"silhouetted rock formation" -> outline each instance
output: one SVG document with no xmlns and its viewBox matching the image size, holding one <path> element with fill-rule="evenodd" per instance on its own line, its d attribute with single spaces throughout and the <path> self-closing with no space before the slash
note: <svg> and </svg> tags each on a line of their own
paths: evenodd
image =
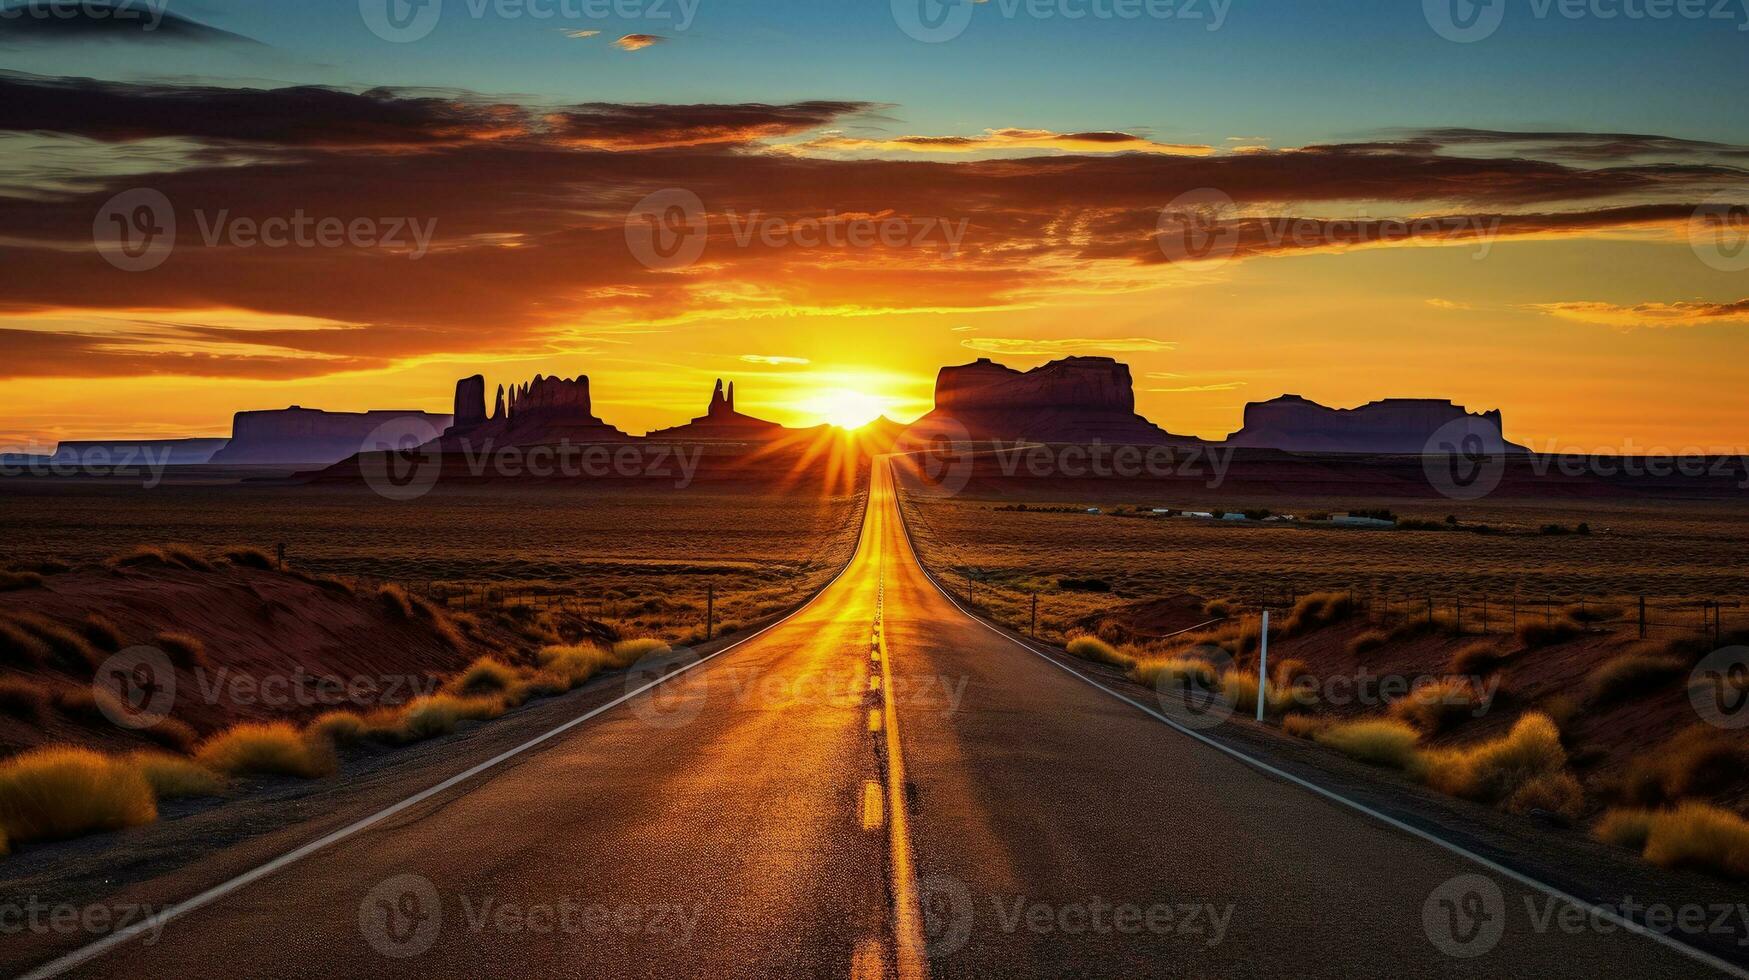
<svg viewBox="0 0 1749 980">
<path fill-rule="evenodd" d="M 457 426 L 471 426 L 483 423 L 488 420 L 485 411 L 485 381 L 482 375 L 475 375 L 457 382 L 454 405 L 453 424 Z"/>
<path fill-rule="evenodd" d="M 186 438 L 158 440 L 105 440 L 61 441 L 50 460 L 56 465 L 112 466 L 191 465 L 207 463 L 226 446 L 227 440 L 211 438 Z"/>
<path fill-rule="evenodd" d="M 1061 443 L 1160 444 L 1189 444 L 1198 440 L 1171 434 L 1136 414 L 1132 380 L 1128 366 L 1108 357 L 1069 357 L 1023 372 L 981 358 L 972 364 L 942 368 L 936 386 L 936 409 L 912 425 L 909 438 L 933 438 L 936 433 L 975 441 L 1026 440 Z"/>
<path fill-rule="evenodd" d="M 631 437 L 604 422 L 593 414 L 590 382 L 586 375 L 572 379 L 536 375 L 531 381 L 499 387 L 492 417 L 486 419 L 484 405 L 484 379 L 477 376 L 457 381 L 458 405 L 465 397 L 470 408 L 479 403 L 476 420 L 467 423 L 458 415 L 454 425 L 444 434 L 442 447 L 457 450 L 464 439 L 477 448 L 484 448 L 488 441 L 495 447 L 556 444 L 567 440 L 573 443 L 620 442 Z"/>
<path fill-rule="evenodd" d="M 250 411 L 235 413 L 232 440 L 210 458 L 214 464 L 329 464 L 378 447 L 368 444 L 379 437 L 392 444 L 423 432 L 439 433 L 452 423 L 450 416 L 415 411 L 380 410 L 361 413 L 338 413 L 292 406 L 282 410 Z"/>
<path fill-rule="evenodd" d="M 1297 395 L 1286 395 L 1267 401 L 1248 404 L 1244 416 L 1244 427 L 1226 440 L 1228 445 L 1245 448 L 1267 448 L 1301 452 L 1334 453 L 1419 454 L 1429 450 L 1446 452 L 1449 447 L 1429 447 L 1437 432 L 1443 441 L 1457 441 L 1472 435 L 1481 440 L 1480 445 L 1488 451 L 1524 452 L 1524 447 L 1505 442 L 1499 410 L 1473 414 L 1449 401 L 1430 399 L 1385 399 L 1351 409 L 1332 409 Z"/>
<path fill-rule="evenodd" d="M 778 424 L 739 413 L 735 408 L 734 382 L 726 384 L 718 379 L 705 414 L 683 425 L 648 433 L 646 438 L 668 440 L 699 441 L 731 441 L 738 442 L 768 440 L 811 430 L 792 430 Z"/>
</svg>

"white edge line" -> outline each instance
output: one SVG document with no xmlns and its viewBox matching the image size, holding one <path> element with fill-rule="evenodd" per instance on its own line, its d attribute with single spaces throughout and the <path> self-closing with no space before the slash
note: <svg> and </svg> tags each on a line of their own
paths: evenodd
<svg viewBox="0 0 1749 980">
<path fill-rule="evenodd" d="M 1174 730 L 1268 774 L 1284 780 L 1446 850 L 1531 889 L 1537 890 L 1633 933 L 1652 940 L 1691 959 L 1743 980 L 1749 980 L 1749 971 L 1680 940 L 1648 928 L 1603 907 L 1598 906 L 1435 835 L 1309 781 L 1187 727 L 1148 706 L 1106 686 L 994 626 L 963 607 L 951 593 L 942 586 L 918 556 L 917 565 L 936 590 L 969 619 L 1098 690 L 1143 712 Z M 908 545 L 910 532 L 907 521 L 895 495 Z"/>
<path fill-rule="evenodd" d="M 83 964 L 144 933 L 159 930 L 169 922 L 212 903 L 230 893 L 282 869 L 474 777 L 660 685 L 689 672 L 788 622 L 816 603 L 848 572 L 862 552 L 867 525 L 867 504 L 858 530 L 856 550 L 837 574 L 802 605 L 754 633 L 587 712 L 444 781 L 362 819 L 163 910 L 153 916 L 53 960 L 21 976 L 19 980 L 44 980 Z"/>
</svg>

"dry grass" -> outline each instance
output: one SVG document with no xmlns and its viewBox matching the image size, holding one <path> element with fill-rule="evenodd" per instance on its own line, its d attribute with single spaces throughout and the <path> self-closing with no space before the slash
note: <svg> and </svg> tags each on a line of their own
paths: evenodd
<svg viewBox="0 0 1749 980">
<path fill-rule="evenodd" d="M 0 677 L 0 714 L 40 726 L 47 724 L 51 699 L 50 691 L 45 685 L 20 677 Z"/>
<path fill-rule="evenodd" d="M 1477 678 L 1485 678 L 1501 668 L 1507 659 L 1491 642 L 1483 641 L 1466 645 L 1454 655 L 1449 666 L 1449 672 L 1455 675 Z"/>
<path fill-rule="evenodd" d="M 1516 638 L 1524 648 L 1534 650 L 1567 642 L 1577 638 L 1585 632 L 1585 626 L 1565 617 L 1551 620 L 1534 620 L 1521 623 L 1516 630 Z"/>
<path fill-rule="evenodd" d="M 1220 680 L 1215 666 L 1208 661 L 1197 657 L 1162 657 L 1138 660 L 1128 674 L 1134 680 L 1159 690 L 1165 690 L 1167 686 L 1204 691 L 1214 691 Z"/>
<path fill-rule="evenodd" d="M 412 620 L 416 614 L 414 600 L 401 585 L 393 584 L 385 584 L 378 589 L 376 595 L 377 600 L 384 610 L 393 617 L 405 620 Z"/>
<path fill-rule="evenodd" d="M 1689 673 L 1688 665 L 1679 658 L 1633 653 L 1628 653 L 1611 659 L 1593 671 L 1586 682 L 1589 699 L 1597 705 L 1611 705 L 1654 693 L 1661 688 L 1668 686 Z"/>
<path fill-rule="evenodd" d="M 1312 733 L 1314 740 L 1360 762 L 1406 771 L 1415 771 L 1420 759 L 1418 744 L 1420 734 L 1414 727 L 1398 721 L 1383 719 L 1373 719 L 1346 723 L 1328 725 Z"/>
<path fill-rule="evenodd" d="M 98 614 L 88 614 L 77 627 L 88 643 L 98 650 L 105 653 L 114 653 L 126 646 L 126 639 L 117 627 L 106 618 Z"/>
<path fill-rule="evenodd" d="M 156 634 L 152 644 L 165 653 L 172 663 L 179 667 L 190 670 L 207 666 L 208 661 L 203 642 L 198 638 L 185 632 L 173 631 L 164 631 Z"/>
<path fill-rule="evenodd" d="M 1458 624 L 1454 616 L 1448 613 L 1436 611 L 1430 615 L 1424 612 L 1395 625 L 1389 632 L 1388 637 L 1389 641 L 1403 641 L 1419 637 L 1439 634 L 1455 636 L 1458 632 Z"/>
<path fill-rule="evenodd" d="M 126 763 L 138 770 L 148 783 L 158 799 L 213 797 L 224 796 L 229 784 L 219 774 L 187 758 L 154 752 L 135 752 L 126 757 Z"/>
<path fill-rule="evenodd" d="M 40 616 L 19 612 L 11 618 L 11 626 L 38 640 L 39 648 L 48 651 L 48 659 L 58 660 L 64 667 L 94 669 L 103 661 L 103 655 L 81 635 Z"/>
<path fill-rule="evenodd" d="M 1253 671 L 1229 670 L 1220 678 L 1220 689 L 1223 697 L 1236 711 L 1248 717 L 1255 717 L 1260 693 L 1259 675 Z M 1279 684 L 1272 681 L 1264 685 L 1265 717 L 1278 717 L 1291 711 L 1307 709 L 1316 702 L 1310 689 Z"/>
<path fill-rule="evenodd" d="M 324 713 L 308 725 L 305 730 L 306 738 L 322 739 L 334 746 L 350 746 L 363 741 L 370 733 L 369 725 L 363 717 L 352 711 L 337 710 Z"/>
<path fill-rule="evenodd" d="M 145 824 L 155 820 L 158 811 L 150 784 L 138 769 L 87 749 L 56 746 L 33 750 L 0 763 L 0 829 L 12 843 L 58 840 Z"/>
<path fill-rule="evenodd" d="M 249 547 L 234 547 L 224 551 L 221 556 L 234 566 L 270 571 L 277 569 L 277 562 L 275 558 L 259 548 Z"/>
<path fill-rule="evenodd" d="M 40 587 L 43 582 L 43 576 L 37 573 L 0 570 L 0 592 L 20 590 L 30 588 Z"/>
<path fill-rule="evenodd" d="M 1568 821 L 1578 820 L 1585 808 L 1585 792 L 1580 782 L 1567 771 L 1540 774 L 1524 782 L 1506 801 L 1504 807 L 1508 812 L 1526 816 L 1538 810 L 1560 816 Z"/>
<path fill-rule="evenodd" d="M 1348 645 L 1348 650 L 1351 655 L 1358 656 L 1374 651 L 1386 645 L 1391 639 L 1390 635 L 1380 630 L 1373 629 L 1362 632 L 1353 638 Z"/>
<path fill-rule="evenodd" d="M 1647 860 L 1662 867 L 1693 870 L 1733 879 L 1749 879 L 1749 822 L 1737 813 L 1707 804 L 1688 802 L 1672 810 L 1611 810 L 1594 831 L 1597 837 L 1607 842 L 1641 851 Z"/>
<path fill-rule="evenodd" d="M 370 721 L 373 735 L 403 744 L 420 741 L 454 732 L 463 721 L 492 719 L 502 715 L 505 709 L 503 699 L 495 697 L 480 697 L 464 698 L 449 694 L 438 694 L 418 698 L 399 709 L 384 713 L 373 713 Z"/>
<path fill-rule="evenodd" d="M 1488 694 L 1467 678 L 1450 677 L 1421 685 L 1391 705 L 1389 712 L 1392 717 L 1410 724 L 1428 735 L 1438 735 L 1485 712 L 1492 702 Z"/>
<path fill-rule="evenodd" d="M 1070 640 L 1065 649 L 1072 656 L 1089 661 L 1119 667 L 1127 670 L 1135 666 L 1136 660 L 1100 639 L 1092 636 L 1081 636 Z"/>
<path fill-rule="evenodd" d="M 480 657 L 444 685 L 445 692 L 464 697 L 487 695 L 503 695 L 513 690 L 522 678 L 517 670 L 493 657 Z"/>
<path fill-rule="evenodd" d="M 1559 730 L 1551 719 L 1539 713 L 1527 713 L 1518 720 L 1506 736 L 1478 744 L 1426 753 L 1427 781 L 1435 788 L 1450 795 L 1491 804 L 1503 803 L 1536 778 L 1561 772 L 1566 767 L 1567 755 L 1561 743 Z"/>
<path fill-rule="evenodd" d="M 1345 592 L 1319 592 L 1300 597 L 1282 627 L 1283 634 L 1290 637 L 1303 635 L 1312 631 L 1350 618 L 1358 612 L 1358 606 L 1353 596 Z"/>
<path fill-rule="evenodd" d="M 1311 739 L 1334 724 L 1332 720 L 1321 716 L 1306 714 L 1291 714 L 1282 719 L 1282 730 L 1287 734 L 1298 738 Z"/>
<path fill-rule="evenodd" d="M 1634 759 L 1629 765 L 1622 781 L 1620 794 L 1625 802 L 1643 806 L 1655 806 L 1713 794 L 1727 788 L 1749 765 L 1749 747 L 1725 731 L 1703 724 L 1696 724 Z"/>
<path fill-rule="evenodd" d="M 51 648 L 39 637 L 10 620 L 0 619 L 0 664 L 13 668 L 38 667 L 46 664 L 52 655 Z"/>
<path fill-rule="evenodd" d="M 143 545 L 109 559 L 107 563 L 113 568 L 145 568 L 156 567 L 209 572 L 215 570 L 215 566 L 197 551 L 189 546 L 177 544 Z"/>
<path fill-rule="evenodd" d="M 1588 625 L 1612 621 L 1620 618 L 1624 614 L 1621 606 L 1604 603 L 1584 603 L 1567 606 L 1562 612 L 1562 616 L 1567 620 L 1584 625 Z"/>
<path fill-rule="evenodd" d="M 281 775 L 302 778 L 318 778 L 334 771 L 335 762 L 328 746 L 320 740 L 306 738 L 292 725 L 285 723 L 244 723 L 211 737 L 200 745 L 195 754 L 196 760 L 209 769 L 231 775 Z"/>
</svg>

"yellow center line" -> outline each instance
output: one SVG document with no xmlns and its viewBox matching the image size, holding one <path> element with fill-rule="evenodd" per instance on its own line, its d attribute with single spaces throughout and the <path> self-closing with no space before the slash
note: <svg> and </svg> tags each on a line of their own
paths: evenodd
<svg viewBox="0 0 1749 980">
<path fill-rule="evenodd" d="M 865 831 L 879 830 L 884 824 L 885 806 L 881 785 L 875 780 L 865 781 L 862 803 L 862 826 Z"/>
<path fill-rule="evenodd" d="M 892 889 L 895 907 L 894 928 L 899 980 L 926 980 L 928 974 L 914 863 L 909 838 L 905 790 L 905 770 L 895 699 L 889 696 L 883 700 L 886 733 L 890 839 L 892 855 Z M 891 659 L 883 629 L 877 638 L 882 676 L 891 692 Z M 880 553 L 881 565 L 878 608 L 884 608 L 884 548 Z M 890 488 L 890 476 L 881 481 L 883 488 Z"/>
</svg>

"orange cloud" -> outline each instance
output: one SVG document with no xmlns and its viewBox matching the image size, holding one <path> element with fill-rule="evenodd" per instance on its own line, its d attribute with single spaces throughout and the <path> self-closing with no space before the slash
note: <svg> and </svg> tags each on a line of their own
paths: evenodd
<svg viewBox="0 0 1749 980">
<path fill-rule="evenodd" d="M 1629 306 L 1600 302 L 1573 302 L 1537 304 L 1531 308 L 1540 312 L 1563 319 L 1622 328 L 1695 326 L 1723 323 L 1749 323 L 1749 299 L 1725 303 L 1687 301 L 1668 303 L 1643 303 Z"/>
<path fill-rule="evenodd" d="M 658 35 L 638 33 L 624 35 L 613 42 L 615 46 L 627 51 L 639 51 L 666 42 L 668 38 Z"/>
</svg>

